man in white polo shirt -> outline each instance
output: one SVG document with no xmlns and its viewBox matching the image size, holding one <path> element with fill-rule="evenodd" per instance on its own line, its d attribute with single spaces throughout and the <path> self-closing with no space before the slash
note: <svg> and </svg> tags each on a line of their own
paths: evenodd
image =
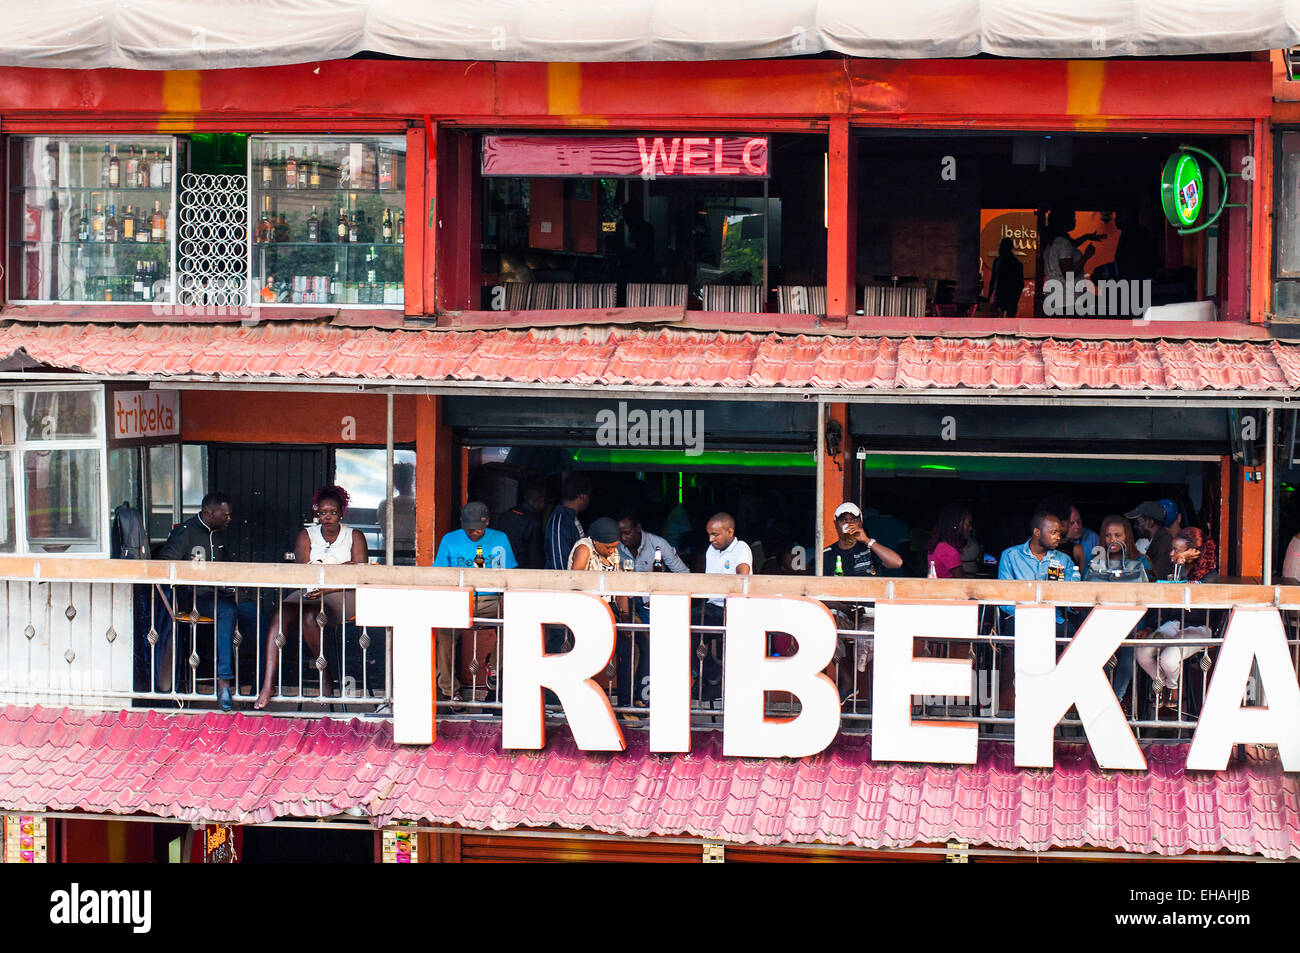
<svg viewBox="0 0 1300 953">
<path fill-rule="evenodd" d="M 728 513 L 720 512 L 711 517 L 705 527 L 710 544 L 706 552 L 706 574 L 748 575 L 752 573 L 753 558 L 749 545 L 735 537 L 735 521 Z M 721 633 L 704 633 L 701 641 L 709 649 L 703 661 L 703 698 L 707 701 L 721 696 L 721 666 L 717 651 L 721 640 Z M 700 623 L 707 626 L 720 626 L 724 624 L 724 597 L 714 596 L 701 609 Z"/>
</svg>

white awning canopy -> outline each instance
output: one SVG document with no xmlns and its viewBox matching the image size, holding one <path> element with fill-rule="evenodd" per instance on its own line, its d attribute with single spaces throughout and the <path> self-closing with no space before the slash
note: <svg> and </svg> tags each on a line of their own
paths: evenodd
<svg viewBox="0 0 1300 953">
<path fill-rule="evenodd" d="M 268 66 L 345 58 L 365 52 L 421 59 L 507 61 L 715 60 L 794 56 L 830 51 L 858 57 L 887 59 L 965 57 L 982 53 L 1021 58 L 1069 58 L 1209 54 L 1278 49 L 1300 44 L 1300 0 L 871 0 L 543 0 L 38 0 L 0 0 L 0 65 L 66 68 L 205 69 Z"/>
</svg>

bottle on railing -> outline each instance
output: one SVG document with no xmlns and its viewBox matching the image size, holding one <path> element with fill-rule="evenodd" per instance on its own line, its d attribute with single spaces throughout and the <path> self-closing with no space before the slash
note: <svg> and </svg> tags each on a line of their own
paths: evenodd
<svg viewBox="0 0 1300 953">
<path fill-rule="evenodd" d="M 485 561 L 483 553 L 482 546 L 478 545 L 476 549 L 476 553 L 474 559 L 474 565 L 479 568 L 483 568 L 485 565 Z"/>
<path fill-rule="evenodd" d="M 932 578 L 930 579 L 938 578 L 935 562 L 931 559 L 929 562 L 929 568 L 927 578 Z"/>
<path fill-rule="evenodd" d="M 835 559 L 834 572 L 834 576 L 844 576 L 844 571 L 842 557 L 841 555 L 837 554 Z"/>
<path fill-rule="evenodd" d="M 654 559 L 652 568 L 652 572 L 662 573 L 667 571 L 660 548 L 656 547 L 654 551 Z"/>
</svg>

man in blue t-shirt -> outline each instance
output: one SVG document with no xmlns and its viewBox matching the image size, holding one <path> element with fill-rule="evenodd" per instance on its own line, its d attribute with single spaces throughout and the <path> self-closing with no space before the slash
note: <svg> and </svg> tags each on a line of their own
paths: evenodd
<svg viewBox="0 0 1300 953">
<path fill-rule="evenodd" d="M 481 550 L 483 568 L 513 569 L 518 567 L 508 536 L 503 532 L 488 528 L 489 514 L 487 506 L 480 502 L 468 502 L 462 509 L 461 517 L 462 529 L 447 533 L 440 542 L 433 565 L 437 567 L 475 567 Z"/>
<path fill-rule="evenodd" d="M 513 569 L 518 566 L 509 539 L 505 533 L 488 528 L 489 510 L 483 502 L 467 502 L 461 510 L 461 529 L 446 534 L 440 542 L 434 562 L 434 567 L 476 567 L 481 556 L 482 568 Z M 453 699 L 458 689 L 454 678 L 453 629 L 438 629 L 436 643 L 436 667 L 439 698 Z M 475 617 L 497 617 L 500 613 L 500 594 L 495 592 L 475 592 Z"/>
</svg>

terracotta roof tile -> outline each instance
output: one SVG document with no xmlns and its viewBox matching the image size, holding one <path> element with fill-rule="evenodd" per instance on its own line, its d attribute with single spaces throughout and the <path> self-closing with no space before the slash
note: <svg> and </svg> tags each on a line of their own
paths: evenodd
<svg viewBox="0 0 1300 953">
<path fill-rule="evenodd" d="M 520 826 L 594 830 L 632 835 L 685 835 L 759 844 L 822 842 L 880 848 L 960 840 L 974 844 L 1035 851 L 1069 847 L 1098 847 L 1168 855 L 1224 850 L 1273 858 L 1300 858 L 1300 778 L 1272 766 L 1234 764 L 1226 773 L 1187 775 L 1185 745 L 1148 746 L 1149 772 L 1101 772 L 1083 745 L 1058 745 L 1055 770 L 1016 769 L 1009 744 L 982 744 L 978 764 L 957 767 L 871 763 L 869 737 L 843 736 L 814 759 L 765 761 L 723 758 L 717 732 L 697 733 L 692 754 L 668 757 L 648 753 L 644 733 L 628 732 L 629 751 L 619 755 L 580 753 L 566 731 L 556 731 L 543 752 L 511 753 L 499 750 L 499 725 L 443 722 L 437 743 L 426 747 L 395 746 L 388 722 L 303 721 L 236 714 L 88 713 L 77 710 L 0 708 L 0 808 L 11 810 L 78 810 L 119 814 L 148 813 L 181 819 L 257 823 L 280 817 L 334 816 L 352 808 L 382 823 L 401 817 L 496 831 Z"/>
<path fill-rule="evenodd" d="M 1266 342 L 913 337 L 904 339 L 821 335 L 787 335 L 612 327 L 569 327 L 527 330 L 384 330 L 283 322 L 249 327 L 226 325 L 12 325 L 0 329 L 0 355 L 22 351 L 47 365 L 105 375 L 194 376 L 225 380 L 260 378 L 419 381 L 481 381 L 525 384 L 755 388 L 817 388 L 858 392 L 878 390 L 953 389 L 1293 392 L 1300 384 L 1300 345 Z"/>
</svg>

